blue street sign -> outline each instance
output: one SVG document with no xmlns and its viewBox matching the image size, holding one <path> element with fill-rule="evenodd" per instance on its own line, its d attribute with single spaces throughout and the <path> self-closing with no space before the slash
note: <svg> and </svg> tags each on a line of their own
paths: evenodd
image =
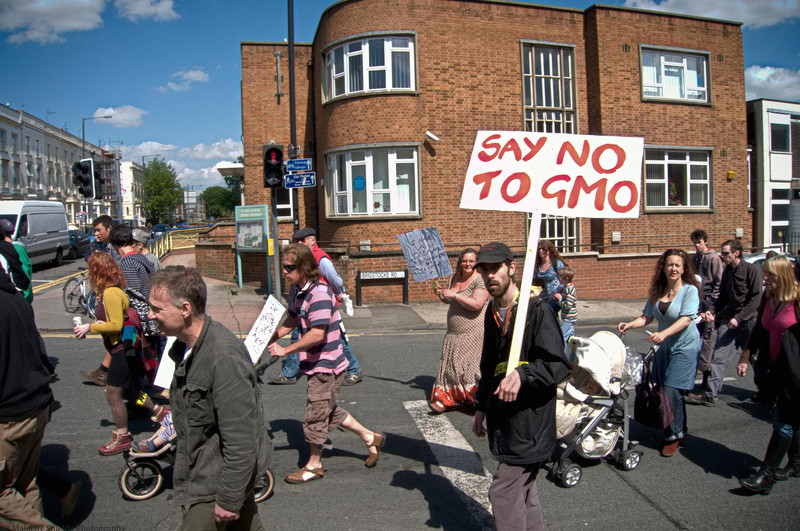
<svg viewBox="0 0 800 531">
<path fill-rule="evenodd" d="M 307 172 L 312 170 L 312 161 L 309 157 L 305 159 L 291 159 L 286 161 L 286 168 L 288 172 Z"/>
<path fill-rule="evenodd" d="M 305 173 L 286 174 L 284 178 L 285 186 L 286 189 L 305 187 L 316 187 L 316 178 L 314 172 L 307 172 Z"/>
</svg>

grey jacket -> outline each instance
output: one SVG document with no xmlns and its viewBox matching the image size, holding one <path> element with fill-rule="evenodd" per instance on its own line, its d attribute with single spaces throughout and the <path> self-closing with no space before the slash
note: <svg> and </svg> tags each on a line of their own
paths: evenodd
<svg viewBox="0 0 800 531">
<path fill-rule="evenodd" d="M 207 317 L 189 358 L 183 360 L 186 345 L 177 340 L 168 354 L 177 365 L 169 393 L 177 439 L 177 450 L 174 469 L 174 492 L 176 504 L 187 507 L 195 503 L 213 501 L 226 510 L 239 511 L 247 494 L 251 496 L 256 474 L 257 426 L 256 373 L 242 341 L 222 325 Z"/>
</svg>

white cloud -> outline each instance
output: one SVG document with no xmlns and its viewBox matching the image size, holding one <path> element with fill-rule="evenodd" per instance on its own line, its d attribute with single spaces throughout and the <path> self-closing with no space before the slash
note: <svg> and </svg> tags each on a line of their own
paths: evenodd
<svg viewBox="0 0 800 531">
<path fill-rule="evenodd" d="M 121 16 L 131 21 L 136 22 L 143 19 L 152 19 L 156 21 L 166 21 L 180 18 L 180 16 L 174 9 L 174 4 L 173 0 L 115 0 L 114 4 Z"/>
<path fill-rule="evenodd" d="M 95 112 L 93 116 L 97 117 L 111 114 L 112 118 L 107 120 L 101 120 L 119 128 L 131 128 L 140 126 L 142 123 L 142 117 L 149 112 L 130 105 L 125 105 L 120 107 L 98 108 Z"/>
<path fill-rule="evenodd" d="M 197 160 L 220 159 L 226 159 L 235 160 L 238 156 L 243 155 L 243 146 L 242 142 L 229 138 L 221 139 L 211 145 L 203 144 L 197 144 L 191 147 L 181 149 L 178 153 L 178 156 Z"/>
<path fill-rule="evenodd" d="M 187 90 L 196 82 L 208 82 L 210 78 L 208 74 L 203 70 L 199 68 L 195 68 L 187 71 L 180 71 L 173 73 L 171 77 L 176 78 L 180 81 L 176 82 L 170 81 L 166 85 L 156 88 L 160 92 L 164 92 L 173 91 L 177 92 Z"/>
<path fill-rule="evenodd" d="M 773 0 L 769 1 L 737 0 L 625 0 L 624 6 L 653 10 L 673 12 L 718 19 L 743 22 L 746 27 L 755 29 L 774 25 L 800 18 L 800 0 Z"/>
<path fill-rule="evenodd" d="M 204 189 L 214 186 L 225 186 L 224 180 L 220 173 L 216 169 L 218 165 L 225 161 L 217 162 L 214 166 L 197 169 L 190 168 L 180 161 L 170 161 L 176 171 L 182 185 L 189 188 L 194 187 L 199 194 Z"/>
<path fill-rule="evenodd" d="M 26 42 L 34 42 L 42 44 L 65 41 L 61 34 L 76 31 L 88 31 L 102 26 L 103 22 L 101 15 L 105 8 L 105 0 L 31 0 L 27 1 L 11 0 L 0 0 L 0 32 L 11 33 L 5 40 L 10 43 L 19 44 Z"/>
<path fill-rule="evenodd" d="M 176 148 L 176 146 L 169 144 L 165 144 L 154 141 L 148 141 L 135 145 L 124 145 L 120 147 L 120 151 L 122 159 L 142 164 L 142 157 L 145 157 L 145 163 L 157 157 L 160 161 L 171 155 Z"/>
<path fill-rule="evenodd" d="M 800 101 L 800 70 L 794 71 L 784 68 L 754 65 L 745 70 L 746 100 L 763 98 L 787 101 Z"/>
</svg>

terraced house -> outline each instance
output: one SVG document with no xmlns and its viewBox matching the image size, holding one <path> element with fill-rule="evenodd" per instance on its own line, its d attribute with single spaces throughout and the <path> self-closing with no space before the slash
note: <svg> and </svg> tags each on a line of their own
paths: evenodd
<svg viewBox="0 0 800 531">
<path fill-rule="evenodd" d="M 583 297 L 633 298 L 645 294 L 656 254 L 671 245 L 690 249 L 689 232 L 704 227 L 714 245 L 736 236 L 749 248 L 752 237 L 752 215 L 748 210 L 748 175 L 743 54 L 740 23 L 636 9 L 597 5 L 581 10 L 503 1 L 451 0 L 345 0 L 331 5 L 322 15 L 312 43 L 294 46 L 297 142 L 302 157 L 312 157 L 318 186 L 301 189 L 296 198 L 284 189 L 278 195 L 280 237 L 287 240 L 293 231 L 292 216 L 296 214 L 300 225 L 316 227 L 322 247 L 331 251 L 348 286 L 354 286 L 357 272 L 402 270 L 405 264 L 396 235 L 423 227 L 436 226 L 449 252 L 497 239 L 523 251 L 529 222 L 527 214 L 459 209 L 462 186 L 477 130 L 511 130 L 644 137 L 645 148 L 639 219 L 580 219 L 550 216 L 542 222 L 541 237 L 553 240 L 576 272 L 575 282 Z M 242 42 L 242 112 L 245 159 L 245 197 L 248 204 L 268 204 L 271 190 L 263 188 L 262 146 L 271 142 L 291 144 L 287 43 Z M 390 279 L 363 285 L 366 302 L 400 301 L 402 284 Z M 263 258 L 247 257 L 246 282 L 264 278 Z M 411 283 L 410 297 L 417 300 L 432 298 L 429 283 Z"/>
</svg>

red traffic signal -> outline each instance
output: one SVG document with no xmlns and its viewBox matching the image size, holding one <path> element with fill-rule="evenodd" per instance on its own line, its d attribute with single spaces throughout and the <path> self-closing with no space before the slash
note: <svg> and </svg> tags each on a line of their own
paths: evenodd
<svg viewBox="0 0 800 531">
<path fill-rule="evenodd" d="M 265 188 L 272 188 L 281 187 L 283 183 L 284 170 L 283 166 L 284 162 L 284 156 L 283 145 L 269 144 L 271 145 L 263 145 L 263 154 L 264 174 L 263 176 Z"/>
</svg>

